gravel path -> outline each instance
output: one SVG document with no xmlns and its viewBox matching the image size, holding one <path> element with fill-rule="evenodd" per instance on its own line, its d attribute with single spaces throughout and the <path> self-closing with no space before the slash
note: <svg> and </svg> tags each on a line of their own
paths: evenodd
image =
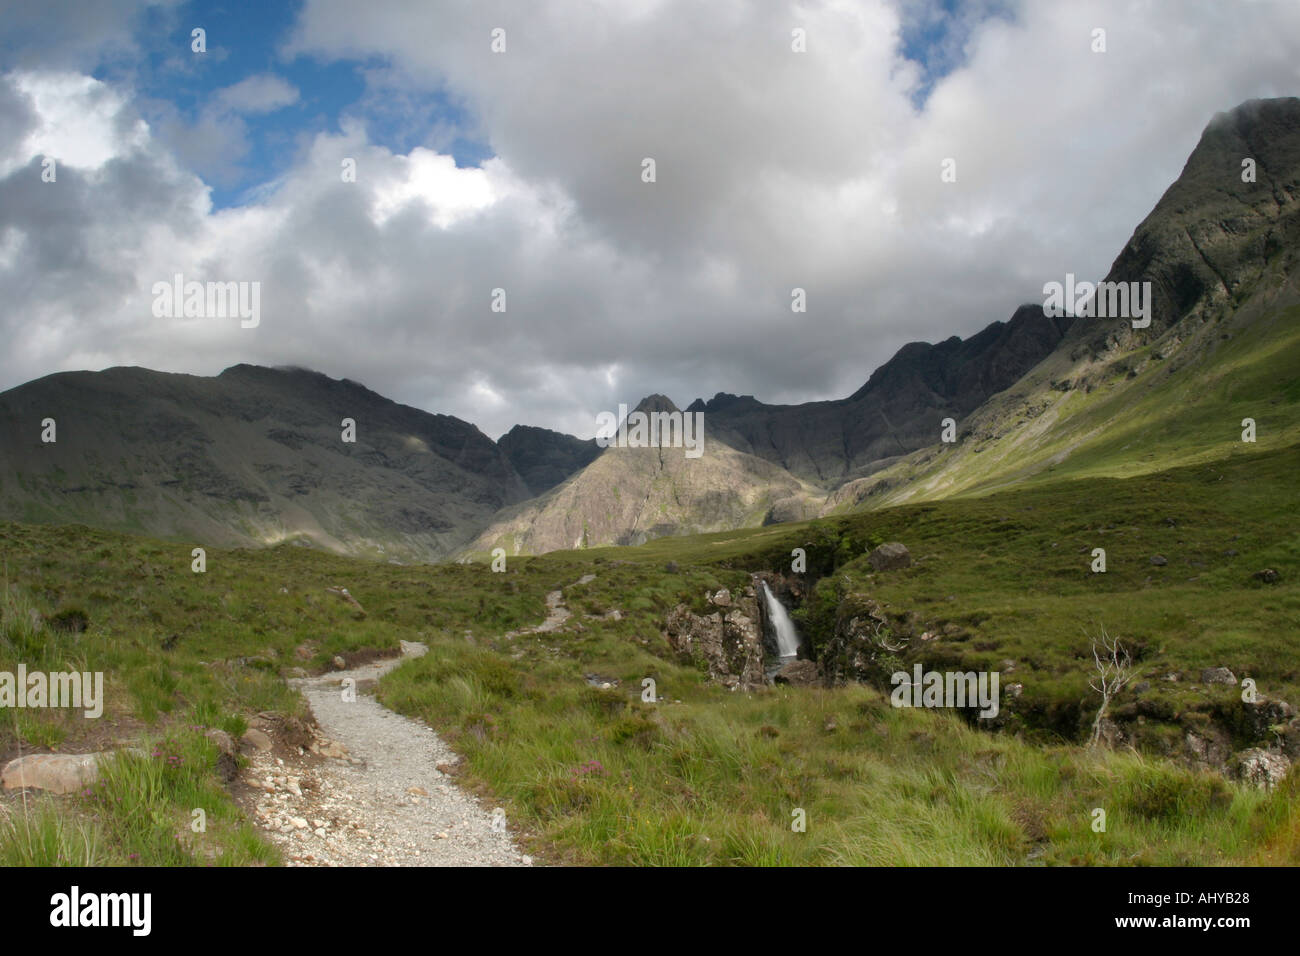
<svg viewBox="0 0 1300 956">
<path fill-rule="evenodd" d="M 514 630 L 506 633 L 504 637 L 508 639 L 518 636 L 536 633 L 545 633 L 556 629 L 566 622 L 571 616 L 571 612 L 564 603 L 562 590 L 558 589 L 547 593 L 545 600 L 548 611 L 546 619 L 540 625 Z M 578 585 L 585 584 L 595 579 L 595 574 L 588 574 L 576 581 Z"/>
<path fill-rule="evenodd" d="M 289 680 L 307 699 L 319 725 L 320 737 L 310 748 L 325 761 L 297 768 L 292 753 L 288 763 L 268 749 L 254 752 L 249 782 L 262 790 L 254 809 L 257 821 L 282 848 L 291 866 L 531 866 L 531 859 L 521 854 L 509 836 L 503 811 L 483 808 L 438 767 L 452 768 L 460 758 L 426 725 L 387 710 L 368 692 L 369 684 L 401 662 L 395 659 L 315 677 Z M 342 681 L 352 677 L 358 689 L 353 702 L 343 700 Z M 422 644 L 402 643 L 403 657 L 422 655 L 428 649 Z"/>
</svg>

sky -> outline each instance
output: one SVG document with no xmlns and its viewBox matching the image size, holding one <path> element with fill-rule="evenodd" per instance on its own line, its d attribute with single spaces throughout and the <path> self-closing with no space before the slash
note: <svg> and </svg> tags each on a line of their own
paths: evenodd
<svg viewBox="0 0 1300 956">
<path fill-rule="evenodd" d="M 780 404 L 848 396 L 905 343 L 972 335 L 1071 273 L 1099 280 L 1182 166 L 1212 116 L 1251 98 L 1300 95 L 1300 2 L 1037 0 L 454 0 L 203 2 L 168 0 L 0 0 L 0 391 L 52 372 L 129 365 L 208 376 L 238 362 L 306 367 L 358 381 L 397 401 L 470 421 L 494 439 L 518 422 L 591 437 L 599 413 L 659 392 L 684 405 L 722 391 Z M 259 318 L 157 314 L 157 286 L 180 274 L 186 281 L 259 284 Z M 792 311 L 794 289 L 802 289 L 807 311 Z"/>
</svg>

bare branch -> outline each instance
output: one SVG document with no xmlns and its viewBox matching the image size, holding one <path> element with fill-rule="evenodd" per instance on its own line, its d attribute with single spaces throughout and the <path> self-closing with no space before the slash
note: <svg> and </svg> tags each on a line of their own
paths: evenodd
<svg viewBox="0 0 1300 956">
<path fill-rule="evenodd" d="M 1089 681 L 1089 687 L 1101 696 L 1101 703 L 1094 720 L 1088 746 L 1095 747 L 1100 744 L 1102 723 L 1112 700 L 1132 679 L 1135 675 L 1130 654 L 1118 639 L 1108 635 L 1105 628 L 1100 626 L 1100 638 L 1093 638 L 1091 646 L 1097 674 Z"/>
</svg>

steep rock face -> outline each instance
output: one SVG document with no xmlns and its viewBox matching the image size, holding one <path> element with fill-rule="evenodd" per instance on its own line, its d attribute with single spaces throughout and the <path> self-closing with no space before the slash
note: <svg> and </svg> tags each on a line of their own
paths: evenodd
<svg viewBox="0 0 1300 956">
<path fill-rule="evenodd" d="M 601 451 L 593 439 L 584 441 L 572 436 L 537 427 L 516 425 L 498 440 L 498 446 L 527 486 L 531 495 L 536 496 L 559 484 L 595 459 Z"/>
<path fill-rule="evenodd" d="M 1010 386 L 1058 345 L 1073 319 L 1045 317 L 1040 306 L 1021 306 L 1008 322 L 996 322 L 965 341 L 955 336 L 937 344 L 912 343 L 903 347 L 895 356 L 875 371 L 863 387 L 847 399 L 785 406 L 766 405 L 749 396 L 719 394 L 709 401 L 696 400 L 687 411 L 703 411 L 713 437 L 743 452 L 778 464 L 800 478 L 829 489 L 938 440 L 942 418 L 961 419 L 989 396 Z M 796 517 L 787 511 L 778 521 Z"/>
<path fill-rule="evenodd" d="M 70 522 L 193 540 L 214 546 L 264 544 L 292 538 L 347 553 L 420 560 L 438 559 L 466 542 L 501 507 L 527 498 L 527 489 L 499 448 L 471 424 L 393 403 L 358 384 L 307 371 L 239 365 L 211 378 L 128 368 L 54 374 L 0 394 L 0 447 L 5 448 L 5 467 L 0 473 L 0 516 L 12 520 Z M 42 420 L 55 419 L 57 441 L 42 443 Z M 355 443 L 343 441 L 343 419 L 355 421 Z"/>
<path fill-rule="evenodd" d="M 765 685 L 763 666 L 763 646 L 758 601 L 753 587 L 747 587 L 743 594 L 731 595 L 724 592 L 709 599 L 711 614 L 697 615 L 685 604 L 680 604 L 670 611 L 664 624 L 664 638 L 683 661 L 705 666 L 712 681 L 734 690 L 748 691 Z"/>
<path fill-rule="evenodd" d="M 1223 306 L 1238 301 L 1281 255 L 1292 261 L 1300 245 L 1300 216 L 1296 216 L 1300 192 L 1300 98 L 1252 100 L 1211 119 L 1180 175 L 1136 229 L 1107 274 L 1107 281 L 1151 282 L 1154 304 L 1151 328 L 1144 335 L 1121 322 L 1113 329 L 1096 322 L 1081 322 L 1066 342 L 1077 357 L 1083 345 L 1096 355 L 1106 348 L 1152 339 L 1179 322 L 1201 320 Z M 1243 182 L 1243 160 L 1253 160 L 1254 182 Z"/>
</svg>

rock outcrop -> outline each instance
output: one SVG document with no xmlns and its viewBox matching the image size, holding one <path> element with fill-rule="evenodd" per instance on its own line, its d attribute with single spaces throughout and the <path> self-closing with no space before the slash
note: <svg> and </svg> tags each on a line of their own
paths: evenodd
<svg viewBox="0 0 1300 956">
<path fill-rule="evenodd" d="M 876 684 L 886 681 L 895 668 L 898 654 L 909 645 L 910 635 L 898 633 L 896 621 L 887 614 L 883 605 L 864 594 L 854 593 L 845 596 L 839 603 L 833 634 L 821 649 L 819 658 L 824 675 L 831 684 L 857 681 Z"/>
<path fill-rule="evenodd" d="M 741 594 L 722 591 L 709 597 L 710 614 L 695 614 L 686 604 L 679 604 L 670 611 L 665 622 L 664 637 L 682 660 L 704 666 L 711 680 L 730 689 L 746 691 L 765 686 L 763 645 L 758 603 L 754 589 L 750 586 Z M 725 604 L 716 603 L 721 596 Z"/>
<path fill-rule="evenodd" d="M 1239 779 L 1262 789 L 1271 789 L 1285 777 L 1290 767 L 1290 761 L 1285 756 L 1260 748 L 1251 748 L 1240 753 L 1234 758 L 1233 769 Z"/>
</svg>

